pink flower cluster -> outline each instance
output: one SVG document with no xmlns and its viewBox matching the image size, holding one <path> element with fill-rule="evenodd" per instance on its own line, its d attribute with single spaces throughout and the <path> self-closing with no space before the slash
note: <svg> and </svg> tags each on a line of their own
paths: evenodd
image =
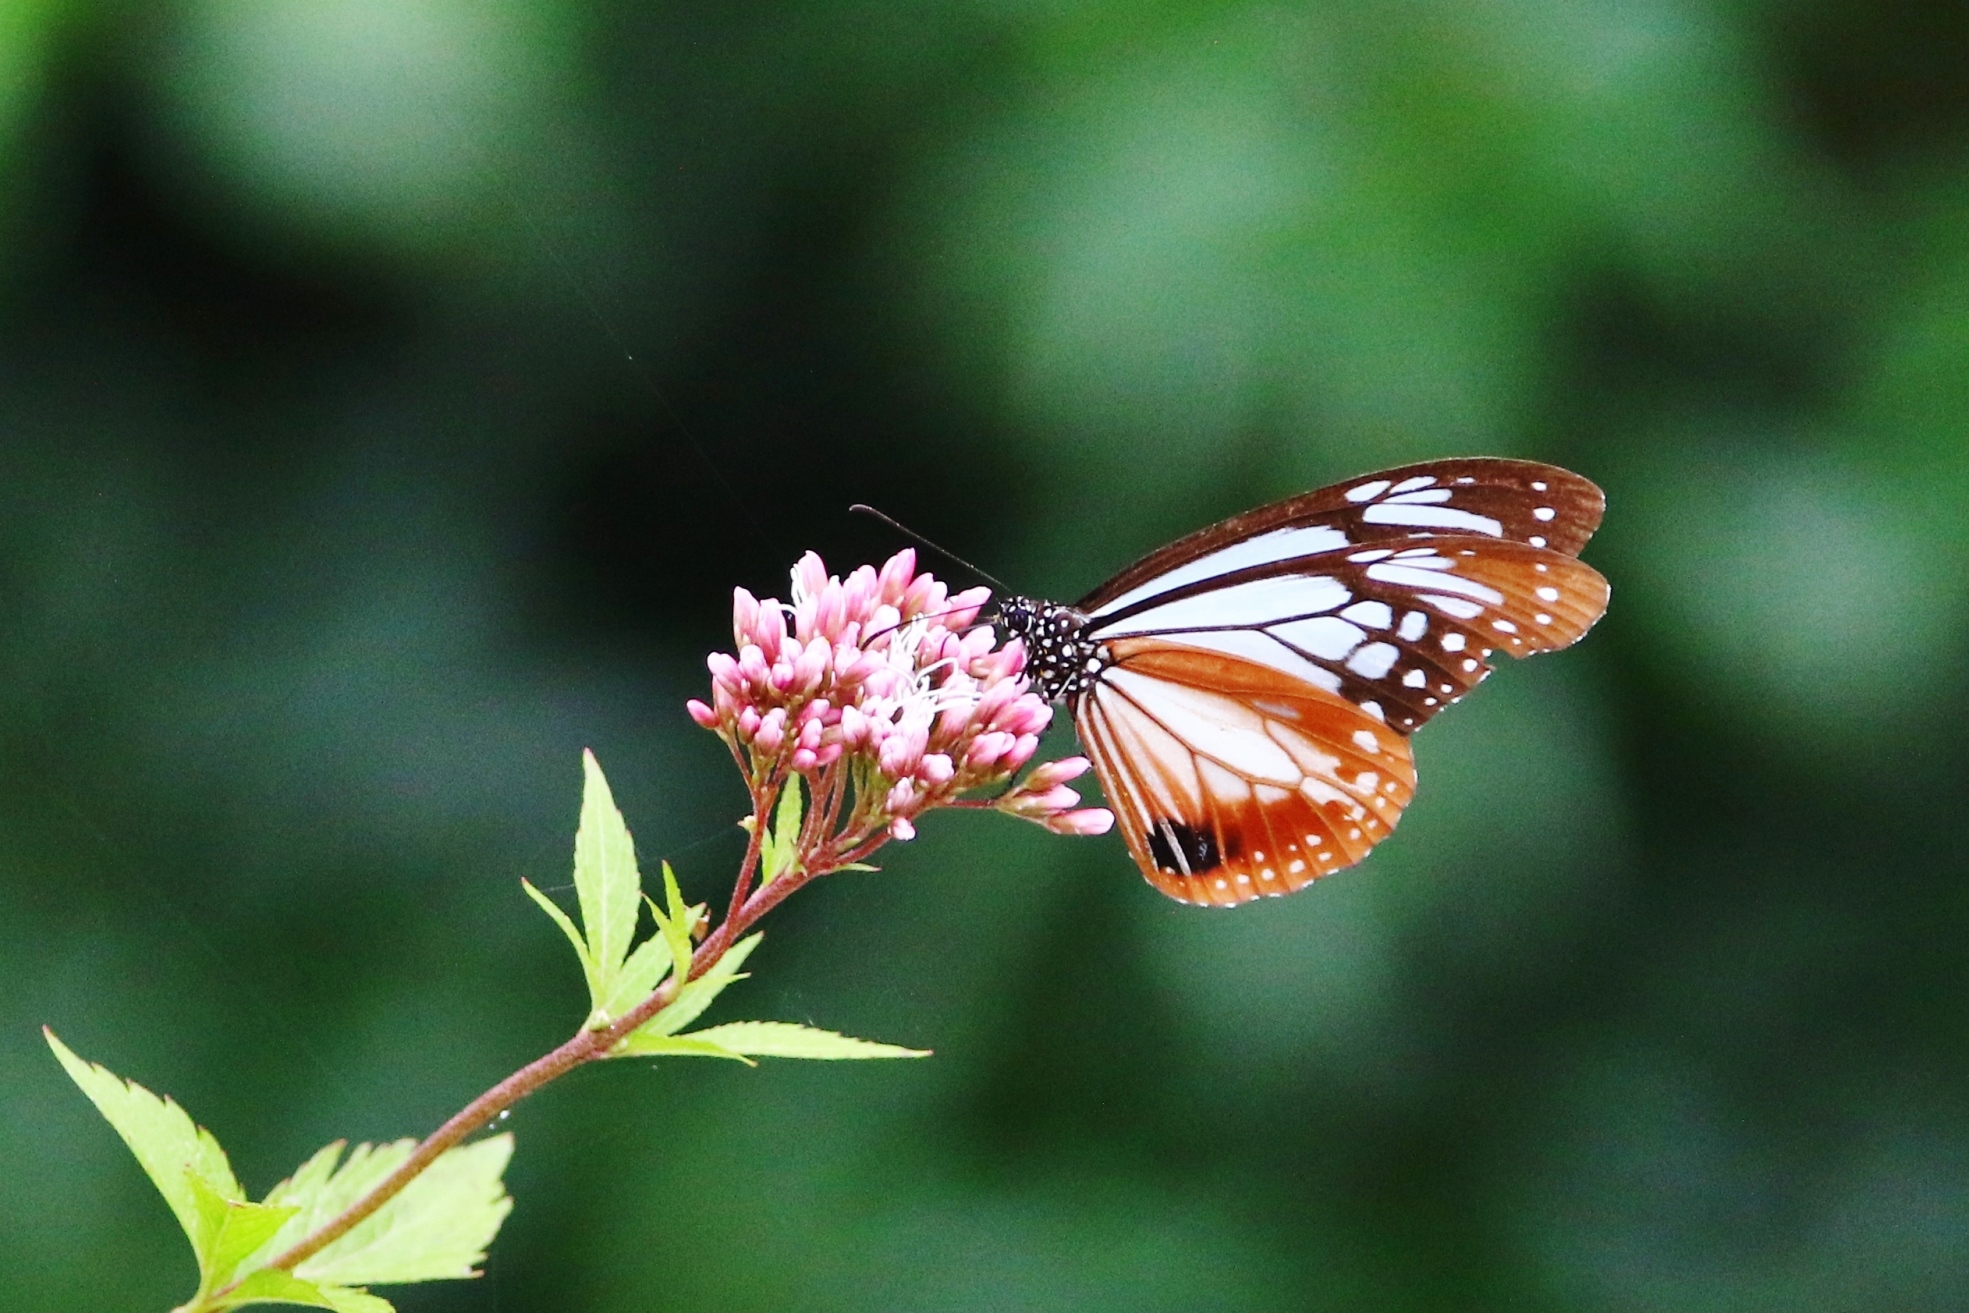
<svg viewBox="0 0 1969 1313">
<path fill-rule="evenodd" d="M 998 647 L 991 627 L 976 623 L 990 591 L 981 587 L 953 595 L 929 573 L 916 574 L 914 549 L 904 549 L 878 569 L 863 565 L 844 580 L 828 575 L 819 556 L 809 552 L 792 571 L 791 605 L 734 591 L 735 655 L 711 654 L 712 702 L 690 701 L 691 717 L 727 740 L 755 791 L 793 772 L 803 777 L 817 804 L 833 799 L 845 841 L 886 829 L 886 837 L 912 838 L 915 818 L 938 805 L 976 805 L 962 795 L 1004 786 L 1030 761 L 1053 710 L 1029 689 L 1021 643 Z M 1084 758 L 1045 764 L 989 805 L 1061 833 L 1100 834 L 1113 823 L 1105 809 L 1083 808 L 1067 783 L 1088 768 Z"/>
</svg>

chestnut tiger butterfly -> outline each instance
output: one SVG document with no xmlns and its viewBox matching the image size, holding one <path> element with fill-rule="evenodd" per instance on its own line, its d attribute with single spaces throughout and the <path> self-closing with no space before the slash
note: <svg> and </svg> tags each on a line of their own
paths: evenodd
<svg viewBox="0 0 1969 1313">
<path fill-rule="evenodd" d="M 1033 687 L 1049 700 L 1065 703 L 1136 864 L 1157 890 L 1186 903 L 1228 906 L 1297 890 L 1318 877 L 1354 864 L 1390 833 L 1416 787 L 1409 735 L 1488 676 L 1496 650 L 1518 657 L 1567 647 L 1582 637 L 1606 609 L 1610 586 L 1577 556 L 1601 521 L 1605 497 L 1594 483 L 1565 469 L 1516 459 L 1470 458 L 1421 463 L 1370 474 L 1258 508 L 1188 535 L 1141 559 L 1071 606 L 1013 595 L 1003 600 L 998 623 L 1025 643 Z"/>
</svg>

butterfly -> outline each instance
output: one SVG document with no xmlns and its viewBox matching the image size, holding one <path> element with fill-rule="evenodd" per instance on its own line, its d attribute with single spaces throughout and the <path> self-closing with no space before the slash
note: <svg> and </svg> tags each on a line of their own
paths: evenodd
<svg viewBox="0 0 1969 1313">
<path fill-rule="evenodd" d="M 1605 495 L 1590 480 L 1555 466 L 1509 459 L 1469 458 L 1422 463 L 1369 474 L 1255 509 L 1181 538 L 1134 563 L 1073 606 L 1013 595 L 1000 604 L 999 624 L 1024 643 L 1034 688 L 1067 708 L 1134 859 L 1152 886 L 1185 903 L 1228 906 L 1297 890 L 1318 877 L 1355 864 L 1391 832 L 1416 787 L 1409 735 L 1488 676 L 1497 650 L 1519 657 L 1563 648 L 1579 640 L 1605 612 L 1610 586 L 1577 556 L 1601 521 Z"/>
</svg>

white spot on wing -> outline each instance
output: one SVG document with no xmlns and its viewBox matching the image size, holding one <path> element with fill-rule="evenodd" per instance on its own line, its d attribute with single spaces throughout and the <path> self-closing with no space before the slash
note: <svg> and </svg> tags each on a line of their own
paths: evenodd
<svg viewBox="0 0 1969 1313">
<path fill-rule="evenodd" d="M 1335 616 L 1321 616 L 1271 626 L 1269 631 L 1315 657 L 1336 661 L 1345 658 L 1366 639 L 1366 632 L 1359 627 Z"/>
<path fill-rule="evenodd" d="M 1414 642 L 1423 636 L 1427 629 L 1428 619 L 1425 613 L 1418 611 L 1410 611 L 1404 615 L 1398 630 L 1399 635 L 1404 641 Z"/>
<path fill-rule="evenodd" d="M 1364 751 L 1372 753 L 1378 753 L 1380 749 L 1378 740 L 1372 731 L 1363 729 L 1355 731 L 1351 737 L 1354 743 Z"/>
<path fill-rule="evenodd" d="M 1444 635 L 1441 641 L 1441 645 L 1445 651 L 1456 652 L 1464 649 L 1466 642 L 1465 635 L 1459 632 L 1451 632 Z"/>
<path fill-rule="evenodd" d="M 1370 600 L 1354 603 L 1340 612 L 1342 617 L 1368 627 L 1386 629 L 1393 623 L 1392 609 L 1384 602 Z"/>
<path fill-rule="evenodd" d="M 1437 482 L 1436 477 L 1432 475 L 1418 475 L 1406 479 L 1395 485 L 1390 491 L 1395 494 L 1406 493 L 1417 489 L 1429 487 Z"/>
<path fill-rule="evenodd" d="M 1369 523 L 1431 528 L 1466 530 L 1491 536 L 1502 537 L 1502 524 L 1493 518 L 1447 506 L 1429 506 L 1381 502 L 1368 507 L 1362 514 L 1363 520 Z"/>
<path fill-rule="evenodd" d="M 1460 619 L 1471 619 L 1481 614 L 1484 608 L 1479 604 L 1466 599 L 1447 597 L 1436 594 L 1418 594 L 1418 600 L 1431 604 L 1447 614 Z"/>
<path fill-rule="evenodd" d="M 1387 489 L 1391 485 L 1387 479 L 1370 481 L 1356 486 L 1346 491 L 1345 496 L 1349 501 L 1360 502 L 1372 499 Z"/>
<path fill-rule="evenodd" d="M 1548 586 L 1541 586 L 1535 590 L 1536 596 L 1541 600 L 1548 602 L 1556 602 L 1560 596 L 1559 589 Z"/>
<path fill-rule="evenodd" d="M 1399 650 L 1391 644 L 1380 642 L 1364 645 L 1347 660 L 1347 667 L 1367 678 L 1377 679 L 1387 674 L 1399 654 Z"/>
<path fill-rule="evenodd" d="M 1542 536 L 1535 535 L 1528 538 L 1529 544 L 1535 547 L 1542 548 L 1547 547 L 1547 539 Z"/>
<path fill-rule="evenodd" d="M 1552 521 L 1556 515 L 1556 509 L 1549 507 L 1539 507 L 1534 509 L 1533 514 L 1536 519 L 1542 522 Z"/>
<path fill-rule="evenodd" d="M 1422 688 L 1426 682 L 1426 675 L 1420 668 L 1409 670 L 1403 677 L 1402 682 L 1404 686 L 1412 688 Z"/>
<path fill-rule="evenodd" d="M 1454 561 L 1446 561 L 1443 566 L 1414 562 L 1370 564 L 1366 572 L 1369 578 L 1379 582 L 1465 595 L 1495 606 L 1503 601 L 1503 595 L 1497 590 L 1479 581 L 1458 575 L 1453 572 Z"/>
</svg>

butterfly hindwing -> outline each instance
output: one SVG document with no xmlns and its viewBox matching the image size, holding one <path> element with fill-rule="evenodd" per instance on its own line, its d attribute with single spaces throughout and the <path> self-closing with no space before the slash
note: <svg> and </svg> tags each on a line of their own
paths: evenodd
<svg viewBox="0 0 1969 1313">
<path fill-rule="evenodd" d="M 1389 833 L 1414 791 L 1414 770 L 1406 739 L 1333 692 L 1224 653 L 1150 640 L 1123 640 L 1112 645 L 1113 661 L 1101 680 L 1076 702 L 1074 721 L 1138 866 L 1162 893 L 1189 903 L 1229 905 L 1296 890 L 1320 875 L 1354 864 Z"/>
</svg>

